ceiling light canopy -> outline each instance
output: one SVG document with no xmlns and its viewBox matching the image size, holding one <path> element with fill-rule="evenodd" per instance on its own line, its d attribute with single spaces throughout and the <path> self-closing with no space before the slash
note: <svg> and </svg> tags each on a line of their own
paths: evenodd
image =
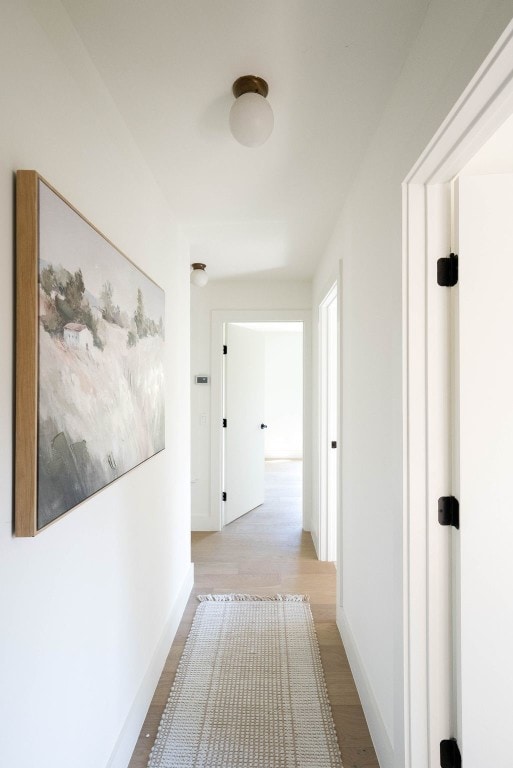
<svg viewBox="0 0 513 768">
<path fill-rule="evenodd" d="M 206 269 L 206 265 L 202 263 L 191 263 L 192 271 L 190 275 L 190 279 L 191 283 L 197 287 L 203 287 L 207 284 L 208 280 L 208 276 L 205 270 Z"/>
<path fill-rule="evenodd" d="M 234 82 L 232 90 L 236 100 L 233 104 L 230 113 L 230 129 L 235 139 L 244 146 L 253 147 L 262 145 L 271 135 L 274 124 L 274 118 L 272 109 L 266 98 L 269 90 L 267 82 L 261 78 L 253 75 L 246 75 L 239 78 Z"/>
</svg>

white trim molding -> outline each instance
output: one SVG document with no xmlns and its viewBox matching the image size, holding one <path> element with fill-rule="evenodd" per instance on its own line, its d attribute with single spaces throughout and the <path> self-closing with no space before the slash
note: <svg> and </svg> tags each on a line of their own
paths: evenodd
<svg viewBox="0 0 513 768">
<path fill-rule="evenodd" d="M 513 22 L 506 30 L 403 183 L 403 373 L 404 515 L 403 528 L 404 562 L 404 637 L 405 762 L 406 768 L 431 768 L 439 763 L 439 741 L 452 735 L 452 641 L 450 593 L 450 531 L 439 526 L 436 520 L 436 499 L 451 492 L 450 413 L 450 350 L 449 293 L 436 285 L 436 260 L 450 252 L 451 238 L 450 183 L 476 152 L 513 112 Z"/>
</svg>

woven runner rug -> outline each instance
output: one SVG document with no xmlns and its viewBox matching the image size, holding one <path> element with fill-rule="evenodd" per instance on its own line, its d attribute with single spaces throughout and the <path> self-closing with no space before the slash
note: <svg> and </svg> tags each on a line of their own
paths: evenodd
<svg viewBox="0 0 513 768">
<path fill-rule="evenodd" d="M 308 598 L 301 595 L 278 595 L 268 598 L 245 595 L 207 595 L 198 597 L 200 601 L 150 757 L 148 768 L 341 768 L 342 764 L 322 670 L 318 645 Z"/>
</svg>

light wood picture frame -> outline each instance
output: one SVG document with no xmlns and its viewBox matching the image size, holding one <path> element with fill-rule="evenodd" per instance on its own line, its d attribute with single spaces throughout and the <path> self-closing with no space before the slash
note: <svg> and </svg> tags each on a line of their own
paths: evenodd
<svg viewBox="0 0 513 768">
<path fill-rule="evenodd" d="M 21 170 L 16 173 L 16 308 L 14 535 L 35 536 L 69 511 L 165 448 L 165 424 L 164 335 L 165 292 L 132 262 L 34 170 Z"/>
</svg>

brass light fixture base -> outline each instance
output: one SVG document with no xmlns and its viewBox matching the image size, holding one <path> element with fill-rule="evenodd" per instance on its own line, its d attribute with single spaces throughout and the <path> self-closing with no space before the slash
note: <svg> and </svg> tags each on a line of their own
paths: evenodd
<svg viewBox="0 0 513 768">
<path fill-rule="evenodd" d="M 238 98 L 245 93 L 251 92 L 259 94 L 265 98 L 267 97 L 269 89 L 267 82 L 263 79 L 257 76 L 251 75 L 246 75 L 238 78 L 233 84 L 232 91 L 235 98 Z"/>
<path fill-rule="evenodd" d="M 206 269 L 206 265 L 202 263 L 192 263 L 191 266 L 193 270 L 199 269 L 204 270 Z"/>
</svg>

